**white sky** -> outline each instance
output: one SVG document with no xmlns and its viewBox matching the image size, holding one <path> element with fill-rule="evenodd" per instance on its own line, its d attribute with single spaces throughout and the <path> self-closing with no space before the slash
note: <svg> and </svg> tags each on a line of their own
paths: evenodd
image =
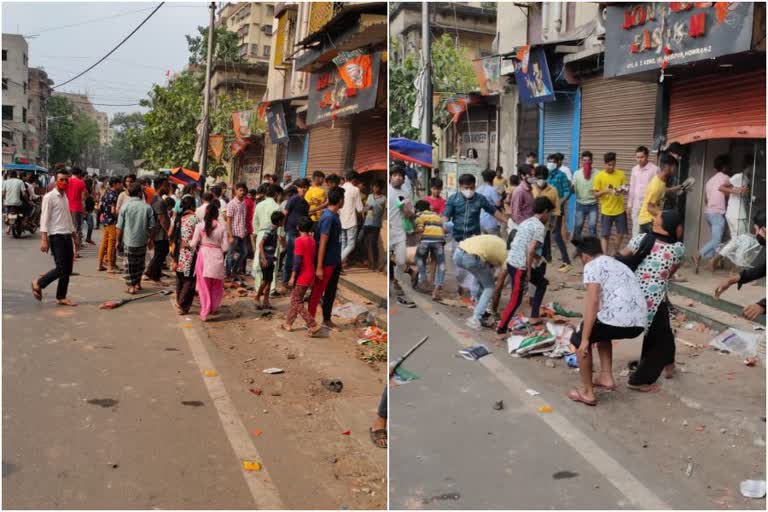
<svg viewBox="0 0 768 512">
<path fill-rule="evenodd" d="M 2 1 L 2 32 L 37 36 L 28 38 L 30 67 L 43 67 L 56 84 L 64 82 L 94 63 L 108 52 L 137 26 L 160 3 L 130 2 L 8 2 Z M 208 22 L 208 2 L 185 1 L 181 2 L 167 2 L 148 22 L 108 59 L 85 75 L 62 88 L 62 92 L 88 93 L 93 103 L 112 104 L 138 103 L 154 83 L 165 84 L 167 71 L 173 73 L 182 69 L 187 63 L 188 53 L 185 34 L 196 35 L 198 25 L 205 26 Z M 96 105 L 96 109 L 110 114 L 142 110 L 139 106 L 113 107 Z"/>
</svg>

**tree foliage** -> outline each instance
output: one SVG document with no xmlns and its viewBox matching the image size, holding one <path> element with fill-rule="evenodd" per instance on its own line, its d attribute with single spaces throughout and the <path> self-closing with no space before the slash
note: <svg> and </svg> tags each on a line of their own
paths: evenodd
<svg viewBox="0 0 768 512">
<path fill-rule="evenodd" d="M 191 71 L 184 71 L 170 81 L 166 87 L 155 84 L 149 94 L 149 98 L 141 101 L 141 105 L 149 109 L 144 116 L 144 128 L 141 138 L 143 146 L 143 157 L 152 166 L 158 168 L 177 166 L 192 167 L 196 140 L 196 128 L 201 117 L 203 80 L 202 74 Z"/>
<path fill-rule="evenodd" d="M 216 99 L 216 107 L 211 114 L 211 134 L 223 134 L 225 142 L 223 157 L 224 161 L 232 159 L 230 144 L 236 140 L 234 128 L 233 113 L 246 110 L 255 110 L 256 105 L 253 99 L 249 99 L 241 90 L 235 90 L 233 93 L 221 95 Z M 260 135 L 264 131 L 257 128 L 252 131 L 254 135 Z"/>
<path fill-rule="evenodd" d="M 216 62 L 237 63 L 244 62 L 239 53 L 237 33 L 228 31 L 225 27 L 221 26 L 214 29 L 214 56 L 213 60 Z M 194 36 L 186 35 L 189 52 L 189 64 L 194 65 L 205 65 L 207 60 L 208 42 L 208 27 L 197 26 L 198 35 Z"/>
<path fill-rule="evenodd" d="M 56 163 L 61 162 L 73 165 L 84 166 L 89 155 L 93 155 L 98 152 L 100 146 L 99 129 L 97 122 L 75 108 L 73 104 L 68 98 L 60 96 L 51 96 L 48 101 L 48 116 L 54 119 L 49 119 L 48 136 L 48 141 L 50 145 L 49 154 L 49 161 Z"/>
<path fill-rule="evenodd" d="M 116 113 L 113 118 L 110 125 L 114 130 L 114 134 L 106 151 L 107 158 L 111 161 L 122 164 L 128 169 L 132 169 L 134 160 L 142 159 L 145 147 L 144 136 L 144 129 L 145 127 L 144 116 L 141 112 L 135 112 L 131 113 Z"/>
<path fill-rule="evenodd" d="M 440 95 L 440 101 L 433 115 L 433 124 L 443 127 L 447 125 L 451 117 L 445 108 L 446 101 L 453 95 L 470 93 L 477 90 L 479 86 L 471 63 L 462 47 L 457 47 L 449 34 L 444 34 L 439 38 L 435 39 L 431 46 L 433 92 Z M 419 138 L 419 130 L 412 127 L 411 122 L 416 100 L 416 92 L 414 82 L 418 74 L 420 59 L 419 54 L 408 54 L 401 63 L 390 63 L 390 127 L 391 135 L 415 139 Z M 397 54 L 396 41 L 393 41 L 392 54 Z"/>
</svg>

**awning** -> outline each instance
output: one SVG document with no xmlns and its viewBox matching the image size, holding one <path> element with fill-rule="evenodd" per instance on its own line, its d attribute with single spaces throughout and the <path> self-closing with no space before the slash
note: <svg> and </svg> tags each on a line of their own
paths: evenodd
<svg viewBox="0 0 768 512">
<path fill-rule="evenodd" d="M 10 164 L 4 164 L 3 167 L 4 170 L 15 170 L 29 172 L 46 172 L 49 170 L 44 167 L 32 164 L 20 164 L 12 163 Z"/>
<path fill-rule="evenodd" d="M 392 138 L 389 142 L 389 150 L 391 158 L 405 161 L 432 168 L 432 146 L 427 144 L 413 141 L 403 138 Z"/>
<path fill-rule="evenodd" d="M 202 190 L 204 183 L 204 179 L 202 175 L 195 171 L 179 167 L 179 168 L 170 169 L 169 180 L 173 183 L 184 186 L 193 185 Z"/>
</svg>

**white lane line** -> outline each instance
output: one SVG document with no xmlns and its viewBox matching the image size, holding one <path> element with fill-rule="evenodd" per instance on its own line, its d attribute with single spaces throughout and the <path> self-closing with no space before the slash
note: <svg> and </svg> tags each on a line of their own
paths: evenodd
<svg viewBox="0 0 768 512">
<path fill-rule="evenodd" d="M 669 509 L 670 507 L 583 432 L 578 429 L 561 414 L 553 411 L 537 417 L 543 421 L 611 483 L 633 505 L 640 509 L 659 510 Z M 533 403 L 536 408 L 543 405 L 548 405 L 542 396 L 531 397 L 524 391 L 531 386 L 526 384 L 511 370 L 502 363 L 492 354 L 479 360 L 507 389 L 524 403 Z M 416 295 L 406 292 L 409 298 L 424 312 L 428 314 L 463 348 L 467 345 L 467 340 L 459 336 L 459 331 L 471 331 L 468 327 L 458 324 L 446 314 L 436 315 L 432 303 Z"/>
<path fill-rule="evenodd" d="M 240 462 L 240 470 L 248 486 L 256 507 L 263 510 L 280 510 L 285 508 L 278 491 L 268 472 L 260 455 L 253 443 L 230 397 L 220 376 L 209 377 L 203 376 L 206 370 L 216 370 L 202 341 L 196 327 L 188 328 L 180 328 L 184 334 L 213 404 L 214 404 L 223 428 L 232 448 Z M 242 461 L 259 461 L 263 466 L 260 471 L 245 471 L 242 466 Z M 183 317 L 179 316 L 179 324 L 187 324 Z"/>
</svg>

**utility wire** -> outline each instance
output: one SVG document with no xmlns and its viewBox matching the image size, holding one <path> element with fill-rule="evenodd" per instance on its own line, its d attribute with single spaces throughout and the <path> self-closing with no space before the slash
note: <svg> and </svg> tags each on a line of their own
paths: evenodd
<svg viewBox="0 0 768 512">
<path fill-rule="evenodd" d="M 144 20 L 113 49 L 98 61 L 73 78 L 61 84 L 56 85 L 51 89 L 55 89 L 71 82 L 82 76 L 94 68 L 109 57 L 113 53 L 118 49 L 131 37 L 162 7 L 165 2 L 161 2 Z"/>
<path fill-rule="evenodd" d="M 93 19 L 87 20 L 77 23 L 59 26 L 49 27 L 45 27 L 42 29 L 29 34 L 25 34 L 25 37 L 33 37 L 43 33 L 69 28 L 76 27 L 105 20 L 129 15 L 150 10 L 151 7 L 130 11 Z"/>
</svg>

